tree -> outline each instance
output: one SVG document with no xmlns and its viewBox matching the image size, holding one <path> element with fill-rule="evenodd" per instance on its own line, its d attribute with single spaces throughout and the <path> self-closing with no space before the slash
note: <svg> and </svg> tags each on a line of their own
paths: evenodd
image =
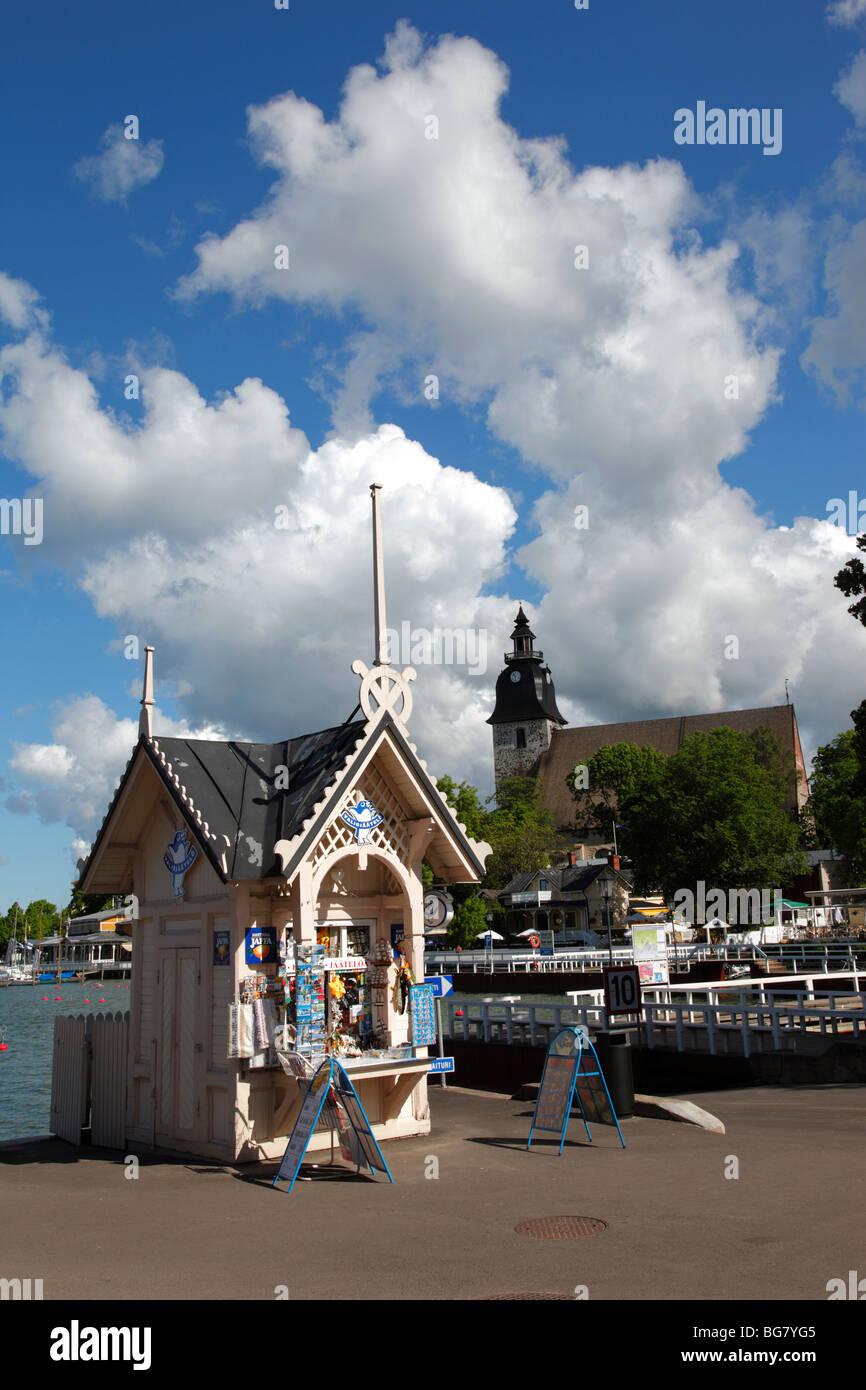
<svg viewBox="0 0 866 1390">
<path fill-rule="evenodd" d="M 437 788 L 454 811 L 459 822 L 465 825 L 467 833 L 471 838 L 478 840 L 484 838 L 485 819 L 487 815 L 476 788 L 464 781 L 457 784 L 447 775 L 437 779 Z"/>
<path fill-rule="evenodd" d="M 856 765 L 850 773 L 849 793 L 852 803 L 851 815 L 858 816 L 861 824 L 866 824 L 866 699 L 851 714 L 854 726 L 851 747 Z M 854 557 L 835 575 L 834 584 L 848 597 L 859 597 L 857 602 L 848 607 L 848 612 L 866 628 L 866 567 L 858 557 Z M 859 837 L 855 837 L 845 826 L 850 825 L 850 817 L 846 815 L 842 833 L 846 838 L 847 850 L 843 849 L 841 844 L 837 846 L 848 860 L 848 871 L 851 884 L 866 877 L 866 861 Z M 866 553 L 866 532 L 857 538 L 856 548 Z"/>
<path fill-rule="evenodd" d="M 555 839 L 555 818 L 543 803 L 539 786 L 533 778 L 517 778 L 505 779 L 489 802 L 497 802 L 496 808 L 487 815 L 483 836 L 491 845 L 493 852 L 487 861 L 485 882 L 488 887 L 501 888 L 517 874 L 530 872 L 547 866 L 550 861 L 550 849 Z"/>
<path fill-rule="evenodd" d="M 862 769 L 858 753 L 858 735 L 866 734 L 866 702 L 860 707 L 864 715 L 860 730 L 851 729 L 839 733 L 830 743 L 819 748 L 812 762 L 810 809 L 817 847 L 833 846 L 846 861 L 848 885 L 853 886 L 866 875 L 866 819 L 861 781 Z"/>
<path fill-rule="evenodd" d="M 73 917 L 88 915 L 104 910 L 112 905 L 113 901 L 112 895 L 98 894 L 83 894 L 78 885 L 74 883 L 70 900 L 63 912 L 64 920 Z"/>
<path fill-rule="evenodd" d="M 576 803 L 575 821 L 579 835 L 601 835 L 608 840 L 618 817 L 626 819 L 624 807 L 633 804 L 657 785 L 666 760 L 664 755 L 653 748 L 630 743 L 603 746 L 591 759 L 587 766 L 586 787 L 582 787 L 583 777 L 576 768 L 566 779 Z"/>
<path fill-rule="evenodd" d="M 856 597 L 862 595 L 857 602 L 848 607 L 848 612 L 866 628 L 866 567 L 859 558 L 854 557 L 835 575 L 834 584 L 848 597 Z M 857 538 L 856 547 L 860 550 L 866 552 L 866 532 Z"/>
<path fill-rule="evenodd" d="M 602 748 L 590 761 L 588 791 L 574 792 L 578 806 L 590 821 L 602 814 L 608 821 L 611 806 L 616 806 L 621 828 L 621 850 L 632 861 L 637 892 L 662 892 L 669 901 L 679 888 L 695 890 L 700 879 L 710 888 L 773 888 L 807 868 L 798 844 L 800 828 L 784 808 L 785 790 L 783 775 L 772 766 L 776 755 L 768 737 L 755 738 L 724 727 L 690 736 L 670 758 L 632 745 Z M 592 792 L 608 797 L 592 806 Z"/>
</svg>

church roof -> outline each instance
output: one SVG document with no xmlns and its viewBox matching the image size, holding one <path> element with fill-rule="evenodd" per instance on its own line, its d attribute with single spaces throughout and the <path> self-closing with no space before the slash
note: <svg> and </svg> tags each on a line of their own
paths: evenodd
<svg viewBox="0 0 866 1390">
<path fill-rule="evenodd" d="M 577 764 L 588 763 L 592 756 L 607 744 L 630 743 L 653 748 L 669 756 L 677 752 L 686 738 L 695 733 L 724 727 L 748 733 L 762 726 L 769 728 L 790 754 L 798 775 L 797 791 L 790 794 L 790 807 L 804 804 L 806 790 L 805 768 L 793 704 L 771 707 L 672 717 L 554 730 L 550 746 L 541 758 L 538 776 L 543 785 L 543 802 L 553 813 L 558 827 L 568 827 L 574 822 L 575 804 L 565 780 Z"/>
</svg>

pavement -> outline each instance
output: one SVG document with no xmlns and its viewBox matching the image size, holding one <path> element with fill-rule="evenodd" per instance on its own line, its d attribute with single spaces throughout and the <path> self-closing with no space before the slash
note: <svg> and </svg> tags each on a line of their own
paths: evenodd
<svg viewBox="0 0 866 1390">
<path fill-rule="evenodd" d="M 470 1300 L 543 1293 L 600 1300 L 827 1300 L 827 1281 L 865 1268 L 863 1145 L 866 1134 L 866 1089 L 859 1086 L 752 1088 L 687 1096 L 724 1122 L 726 1134 L 642 1116 L 621 1121 L 627 1148 L 622 1151 L 615 1129 L 593 1124 L 591 1144 L 576 1114 L 561 1158 L 554 1137 L 537 1137 L 526 1151 L 532 1106 L 509 1097 L 430 1085 L 433 1134 L 382 1146 L 395 1184 L 340 1169 L 297 1184 L 291 1194 L 271 1186 L 277 1164 L 222 1166 L 193 1158 L 143 1153 L 137 1179 L 126 1179 L 122 1153 L 78 1148 L 55 1139 L 0 1148 L 0 1278 L 43 1278 L 45 1300 L 274 1299 L 278 1291 L 292 1300 Z M 522 1220 L 564 1215 L 595 1218 L 607 1224 L 599 1234 L 573 1239 L 535 1239 L 514 1231 Z"/>
</svg>

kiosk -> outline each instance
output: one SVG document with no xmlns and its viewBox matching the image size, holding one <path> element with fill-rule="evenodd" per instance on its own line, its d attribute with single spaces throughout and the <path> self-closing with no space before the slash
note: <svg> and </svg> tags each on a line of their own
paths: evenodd
<svg viewBox="0 0 866 1390">
<path fill-rule="evenodd" d="M 78 880 L 83 893 L 135 894 L 126 1132 L 129 1145 L 150 1144 L 225 1161 L 282 1157 L 306 1088 L 280 1065 L 280 1050 L 293 1050 L 314 1064 L 335 1056 L 354 1086 L 377 1140 L 429 1132 L 427 1045 L 413 1039 L 412 986 L 423 982 L 424 909 L 423 860 L 445 884 L 479 882 L 490 846 L 472 841 L 436 787 L 408 734 L 415 671 L 388 666 L 377 486 L 373 488 L 376 659 L 370 668 L 356 659 L 361 718 L 273 745 L 153 737 L 153 647 L 147 647 L 139 739 Z M 330 1134 L 313 1133 L 308 1148 L 327 1147 Z"/>
</svg>

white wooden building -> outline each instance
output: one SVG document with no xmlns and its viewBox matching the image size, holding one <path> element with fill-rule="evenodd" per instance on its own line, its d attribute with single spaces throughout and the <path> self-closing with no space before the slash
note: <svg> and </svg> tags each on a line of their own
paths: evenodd
<svg viewBox="0 0 866 1390">
<path fill-rule="evenodd" d="M 369 671 L 360 660 L 352 668 L 360 679 L 360 716 L 328 729 L 269 745 L 153 737 L 152 648 L 147 649 L 140 736 L 78 881 L 84 893 L 134 894 L 139 901 L 133 952 L 126 1130 L 128 1145 L 153 1145 L 228 1161 L 281 1156 L 300 1103 L 299 1085 L 279 1067 L 229 1055 L 229 1008 L 240 1000 L 245 980 L 277 979 L 285 947 L 290 975 L 293 947 L 324 946 L 326 982 L 341 974 L 366 998 L 347 1013 L 373 1021 L 360 1057 L 342 1057 L 378 1139 L 428 1133 L 427 1047 L 412 1045 L 412 1008 L 401 1010 L 396 967 L 370 964 L 379 944 L 404 937 L 404 953 L 417 982 L 423 981 L 423 860 L 446 882 L 478 882 L 490 847 L 471 840 L 439 793 L 408 734 L 414 670 L 399 671 L 386 665 L 384 591 L 378 521 L 378 489 L 373 489 L 377 659 Z M 252 931 L 276 940 L 277 957 L 249 965 L 247 933 Z M 375 969 L 387 970 L 387 982 L 376 985 Z M 403 1055 L 376 1055 L 402 1047 Z"/>
</svg>

